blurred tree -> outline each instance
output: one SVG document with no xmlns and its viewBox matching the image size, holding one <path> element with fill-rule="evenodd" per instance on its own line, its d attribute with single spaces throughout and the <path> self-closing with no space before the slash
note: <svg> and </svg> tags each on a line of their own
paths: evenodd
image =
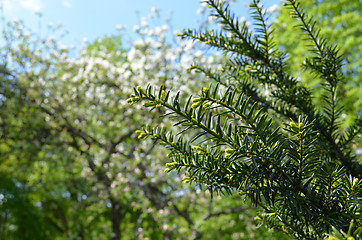
<svg viewBox="0 0 362 240">
<path fill-rule="evenodd" d="M 127 47 L 122 43 L 123 38 L 117 35 L 103 38 L 84 46 L 78 54 L 56 41 L 61 35 L 57 27 L 49 29 L 54 35 L 42 40 L 35 33 L 27 33 L 22 22 L 9 23 L 3 34 L 5 43 L 1 50 L 2 75 L 0 95 L 0 125 L 1 129 L 0 146 L 0 163 L 4 180 L 0 185 L 0 207 L 3 212 L 0 220 L 6 220 L 2 233 L 5 239 L 29 238 L 36 239 L 199 239 L 212 239 L 216 237 L 226 239 L 249 239 L 250 235 L 263 239 L 266 234 L 273 236 L 261 227 L 260 234 L 255 233 L 253 218 L 256 210 L 248 205 L 240 206 L 240 196 L 210 199 L 210 194 L 199 190 L 197 186 L 186 186 L 182 184 L 182 176 L 162 174 L 167 152 L 152 142 L 139 142 L 134 131 L 151 121 L 163 126 L 169 126 L 169 119 L 158 117 L 166 113 L 161 110 L 148 115 L 142 107 L 130 109 L 126 100 L 137 84 L 162 84 L 168 88 L 178 88 L 188 96 L 206 80 L 203 75 L 187 70 L 194 60 L 209 66 L 217 66 L 224 61 L 224 56 L 206 54 L 190 41 L 167 41 L 169 27 L 165 25 L 151 28 L 145 19 L 135 28 L 139 38 Z M 224 224 L 221 228 L 214 225 L 214 219 L 220 219 L 234 224 Z M 29 235 L 24 231 L 22 227 L 28 228 Z"/>
</svg>

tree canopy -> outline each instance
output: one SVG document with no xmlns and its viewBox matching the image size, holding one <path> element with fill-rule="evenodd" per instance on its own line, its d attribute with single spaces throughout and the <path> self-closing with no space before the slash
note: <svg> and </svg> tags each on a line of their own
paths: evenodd
<svg viewBox="0 0 362 240">
<path fill-rule="evenodd" d="M 236 195 L 222 198 L 210 198 L 210 193 L 202 191 L 198 186 L 189 186 L 182 183 L 182 176 L 164 174 L 164 165 L 167 161 L 167 151 L 150 141 L 140 141 L 135 131 L 147 123 L 156 122 L 161 126 L 169 126 L 169 119 L 159 117 L 164 111 L 150 113 L 141 107 L 130 108 L 126 101 L 137 84 L 163 84 L 166 88 L 179 89 L 186 94 L 191 94 L 206 81 L 203 75 L 187 70 L 194 60 L 212 67 L 220 65 L 226 58 L 221 55 L 204 53 L 201 46 L 196 46 L 190 41 L 169 38 L 170 27 L 167 22 L 158 26 L 149 25 L 150 19 L 145 19 L 136 28 L 137 39 L 127 44 L 121 34 L 101 38 L 82 47 L 79 52 L 60 44 L 61 29 L 50 27 L 48 37 L 42 38 L 35 32 L 29 32 L 22 21 L 9 22 L 2 36 L 5 43 L 1 48 L 0 129 L 0 210 L 0 239 L 200 239 L 224 238 L 229 239 L 240 239 L 274 237 L 264 228 L 255 233 L 256 224 L 253 218 L 257 210 L 249 204 L 240 205 L 240 196 Z"/>
</svg>

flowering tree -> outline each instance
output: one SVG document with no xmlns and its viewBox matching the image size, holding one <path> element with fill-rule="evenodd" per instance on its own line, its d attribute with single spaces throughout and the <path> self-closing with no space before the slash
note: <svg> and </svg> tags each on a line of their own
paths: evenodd
<svg viewBox="0 0 362 240">
<path fill-rule="evenodd" d="M 235 223 L 241 212 L 253 211 L 241 217 L 248 221 L 254 210 L 249 206 L 240 206 L 238 195 L 227 198 L 227 202 L 211 198 L 196 186 L 186 186 L 181 184 L 182 175 L 163 175 L 166 152 L 151 141 L 138 141 L 135 131 L 147 123 L 155 122 L 160 126 L 169 126 L 169 119 L 158 116 L 168 113 L 161 110 L 147 115 L 142 107 L 130 108 L 126 101 L 136 85 L 148 83 L 161 84 L 167 88 L 177 88 L 187 95 L 192 94 L 194 88 L 201 87 L 205 81 L 202 74 L 189 71 L 188 67 L 195 61 L 210 66 L 218 67 L 225 59 L 222 55 L 207 55 L 190 41 L 167 41 L 169 27 L 164 25 L 151 28 L 146 18 L 134 28 L 139 38 L 126 47 L 122 43 L 123 39 L 117 35 L 100 39 L 83 47 L 79 55 L 57 42 L 58 35 L 41 40 L 35 33 L 27 33 L 21 21 L 10 24 L 4 34 L 5 45 L 1 50 L 1 89 L 0 96 L 1 118 L 0 159 L 2 167 L 1 176 L 9 184 L 0 187 L 0 207 L 6 214 L 0 216 L 6 224 L 2 225 L 5 238 L 37 239 L 42 238 L 73 239 L 185 239 L 207 237 L 211 238 L 226 233 L 229 238 L 238 239 L 247 238 L 253 226 L 248 223 Z M 28 216 L 37 218 L 36 226 L 27 224 L 32 221 L 24 217 L 24 212 L 17 211 L 16 199 L 21 199 L 24 211 L 33 211 Z M 235 222 L 222 228 L 207 224 L 210 219 L 221 219 Z M 267 232 L 261 231 L 257 236 L 263 237 Z M 60 31 L 50 28 L 55 34 Z"/>
</svg>

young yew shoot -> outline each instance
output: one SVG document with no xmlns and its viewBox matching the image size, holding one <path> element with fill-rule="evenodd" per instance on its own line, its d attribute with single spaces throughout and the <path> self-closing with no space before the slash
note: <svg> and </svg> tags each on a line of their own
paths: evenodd
<svg viewBox="0 0 362 240">
<path fill-rule="evenodd" d="M 340 103 L 341 96 L 338 88 L 343 83 L 342 56 L 338 49 L 321 36 L 316 22 L 303 11 L 297 0 L 286 0 L 283 6 L 289 9 L 292 17 L 299 20 L 298 27 L 303 30 L 306 43 L 314 56 L 305 60 L 304 68 L 310 70 L 323 81 L 323 102 L 314 103 L 311 89 L 307 88 L 289 72 L 287 54 L 278 48 L 273 40 L 273 32 L 271 26 L 267 24 L 268 16 L 259 1 L 255 0 L 249 5 L 256 27 L 252 31 L 245 22 L 240 22 L 232 12 L 226 1 L 208 0 L 206 2 L 212 11 L 212 15 L 221 26 L 221 31 L 204 31 L 188 30 L 179 35 L 183 39 L 190 39 L 209 46 L 223 52 L 229 59 L 222 69 L 209 69 L 195 64 L 190 68 L 202 72 L 212 81 L 209 87 L 201 90 L 197 97 L 189 97 L 185 104 L 179 94 L 174 95 L 161 86 L 158 91 L 150 85 L 145 88 L 137 87 L 129 100 L 130 104 L 143 101 L 145 107 L 160 107 L 167 110 L 169 117 L 175 121 L 175 134 L 168 129 L 151 126 L 138 131 L 139 138 L 149 137 L 170 149 L 166 173 L 171 171 L 186 172 L 187 176 L 184 181 L 204 185 L 213 192 L 222 193 L 238 192 L 249 199 L 263 210 L 256 219 L 297 239 L 320 239 L 339 236 L 357 238 L 362 237 L 361 217 L 362 181 L 362 169 L 356 150 L 356 144 L 361 143 L 362 117 L 356 115 L 354 123 L 347 129 L 342 128 L 340 123 L 343 119 L 343 107 Z"/>
</svg>

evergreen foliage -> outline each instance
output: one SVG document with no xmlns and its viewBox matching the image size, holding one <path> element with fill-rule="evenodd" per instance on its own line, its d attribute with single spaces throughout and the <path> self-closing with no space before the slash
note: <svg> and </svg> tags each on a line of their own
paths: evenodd
<svg viewBox="0 0 362 240">
<path fill-rule="evenodd" d="M 344 61 L 346 64 L 341 67 L 344 74 L 343 84 L 338 85 L 342 95 L 347 97 L 340 99 L 343 103 L 344 107 L 345 118 L 342 124 L 348 126 L 356 114 L 361 114 L 362 104 L 362 98 L 354 98 L 346 96 L 362 96 L 362 90 L 361 86 L 362 78 L 360 74 L 362 63 L 361 53 L 362 49 L 362 38 L 360 37 L 362 29 L 361 21 L 362 17 L 360 8 L 361 2 L 358 0 L 324 0 L 320 1 L 310 0 L 305 0 L 300 2 L 301 6 L 317 21 L 322 35 L 337 45 L 343 55 Z M 273 20 L 275 41 L 287 51 L 289 58 L 288 63 L 294 76 L 301 78 L 303 82 L 313 91 L 314 101 L 320 101 L 319 92 L 321 88 L 320 83 L 320 79 L 310 75 L 310 71 L 301 71 L 300 64 L 302 64 L 306 56 L 311 56 L 310 51 L 307 51 L 307 47 L 304 42 L 296 32 L 301 33 L 300 29 L 295 28 L 296 21 L 290 18 L 288 8 L 282 8 L 278 10 L 276 18 Z"/>
<path fill-rule="evenodd" d="M 211 81 L 210 87 L 202 89 L 197 97 L 189 97 L 184 105 L 181 100 L 180 93 L 174 94 L 161 86 L 157 91 L 150 85 L 145 88 L 137 87 L 128 102 L 132 103 L 144 101 L 144 106 L 152 108 L 164 107 L 167 116 L 173 118 L 176 126 L 181 126 L 181 130 L 176 134 L 166 128 L 150 127 L 137 131 L 139 138 L 149 137 L 168 148 L 170 161 L 167 165 L 165 172 L 186 170 L 185 182 L 194 182 L 206 186 L 213 192 L 238 192 L 264 210 L 258 218 L 269 226 L 283 231 L 297 239 L 321 239 L 325 237 L 352 236 L 359 238 L 362 233 L 361 221 L 362 169 L 357 160 L 358 155 L 353 144 L 361 141 L 362 123 L 362 116 L 356 116 L 352 125 L 346 129 L 341 126 L 343 110 L 340 88 L 344 78 L 342 67 L 343 58 L 337 47 L 332 45 L 322 37 L 315 21 L 305 13 L 296 0 L 288 0 L 282 5 L 289 10 L 291 16 L 299 21 L 299 27 L 312 55 L 304 60 L 303 68 L 312 71 L 316 77 L 322 79 L 322 102 L 314 103 L 312 92 L 289 72 L 287 54 L 279 50 L 273 40 L 273 32 L 267 23 L 268 17 L 259 0 L 254 0 L 249 6 L 256 24 L 253 34 L 246 23 L 238 21 L 226 1 L 208 0 L 208 4 L 221 27 L 220 31 L 213 30 L 203 31 L 189 30 L 180 35 L 182 39 L 192 39 L 220 50 L 231 59 L 220 69 L 210 69 L 197 65 L 191 66 L 191 70 L 203 72 Z"/>
</svg>

